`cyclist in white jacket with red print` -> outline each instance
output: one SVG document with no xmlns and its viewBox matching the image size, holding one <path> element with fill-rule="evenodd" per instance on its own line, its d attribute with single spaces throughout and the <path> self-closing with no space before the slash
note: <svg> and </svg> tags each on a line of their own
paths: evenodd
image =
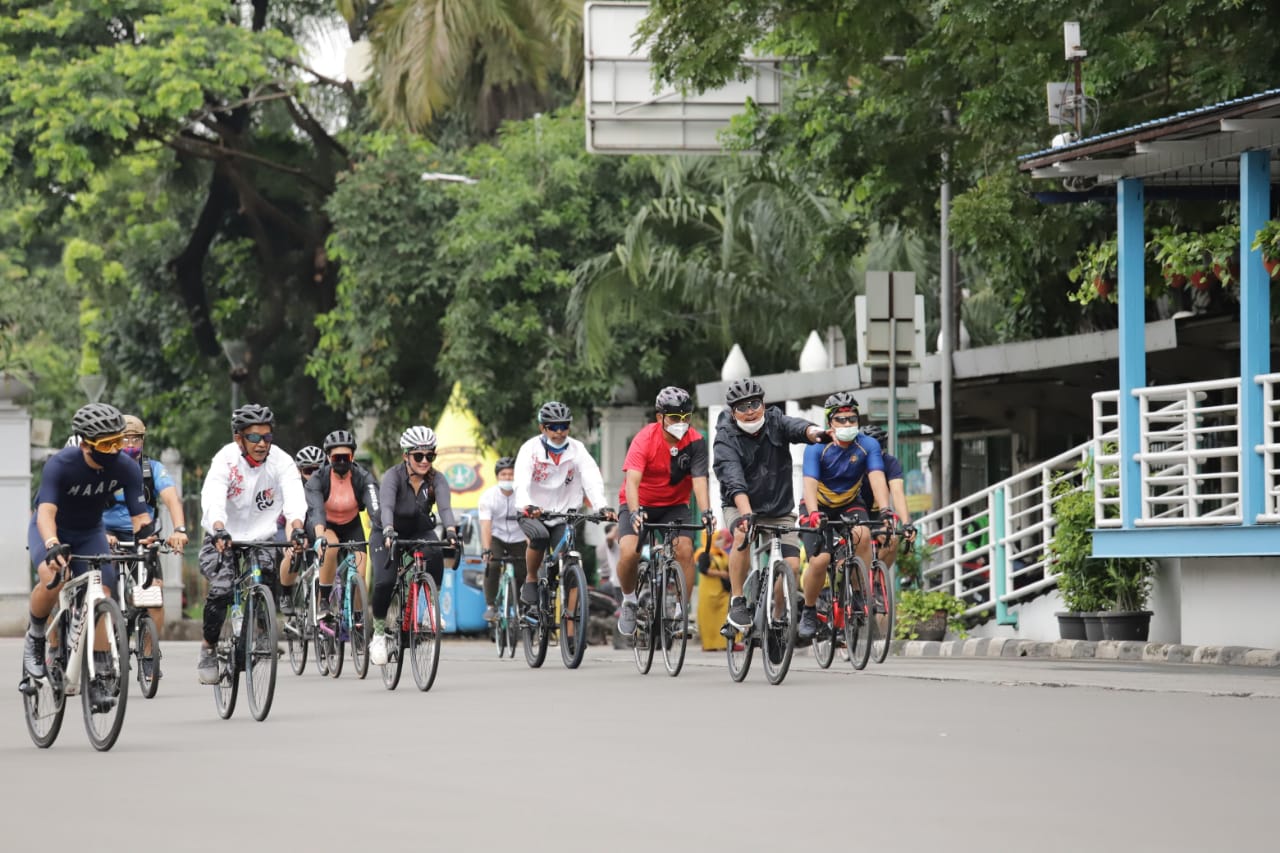
<svg viewBox="0 0 1280 853">
<path fill-rule="evenodd" d="M 206 533 L 198 558 L 201 572 L 210 581 L 203 616 L 203 644 L 197 668 L 200 683 L 217 684 L 220 676 L 214 651 L 232 596 L 235 566 L 232 560 L 224 558 L 224 552 L 232 541 L 262 541 L 275 539 L 279 514 L 283 511 L 296 548 L 306 545 L 304 522 L 307 506 L 301 478 L 291 456 L 274 445 L 274 415 L 268 407 L 250 403 L 235 410 L 232 417 L 233 441 L 221 449 L 212 460 L 201 491 L 202 525 Z M 258 560 L 263 573 L 273 580 L 277 553 L 272 549 L 259 552 Z"/>
<path fill-rule="evenodd" d="M 584 503 L 607 516 L 613 516 L 613 510 L 605 505 L 603 478 L 596 462 L 583 443 L 568 436 L 572 416 L 568 405 L 552 400 L 541 407 L 538 414 L 540 434 L 526 441 L 517 454 L 514 472 L 516 506 L 523 510 L 519 523 L 527 539 L 526 554 L 526 581 L 521 590 L 521 601 L 527 604 L 537 604 L 537 572 L 549 543 L 563 534 L 563 522 L 548 526 L 539 517 L 543 511 L 560 512 L 581 508 Z"/>
</svg>

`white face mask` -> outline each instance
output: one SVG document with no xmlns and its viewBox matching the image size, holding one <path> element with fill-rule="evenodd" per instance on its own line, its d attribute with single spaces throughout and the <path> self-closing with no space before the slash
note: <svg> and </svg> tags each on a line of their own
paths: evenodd
<svg viewBox="0 0 1280 853">
<path fill-rule="evenodd" d="M 689 428 L 689 424 L 685 422 L 679 422 L 671 424 L 665 425 L 664 429 L 678 440 L 683 438 Z"/>
<path fill-rule="evenodd" d="M 850 427 L 844 427 L 836 428 L 834 434 L 836 439 L 843 442 L 850 442 L 854 440 L 859 433 L 859 427 L 854 426 Z"/>
<path fill-rule="evenodd" d="M 499 480 L 498 483 L 500 489 L 505 492 L 512 492 L 514 489 L 514 480 Z"/>
<path fill-rule="evenodd" d="M 762 417 L 757 420 L 750 422 L 736 421 L 738 427 L 748 434 L 754 434 L 760 431 L 764 426 L 766 419 Z"/>
</svg>

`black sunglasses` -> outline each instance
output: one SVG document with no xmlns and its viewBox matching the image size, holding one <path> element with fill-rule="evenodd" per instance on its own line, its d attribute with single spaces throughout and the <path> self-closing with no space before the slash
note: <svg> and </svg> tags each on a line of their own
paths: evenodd
<svg viewBox="0 0 1280 853">
<path fill-rule="evenodd" d="M 413 452 L 408 454 L 413 461 L 419 463 L 434 461 L 438 455 L 434 452 Z"/>
<path fill-rule="evenodd" d="M 543 425 L 548 431 L 559 432 L 570 430 L 570 423 L 566 422 L 558 422 L 556 423 L 548 423 Z"/>
<path fill-rule="evenodd" d="M 241 436 L 248 444 L 255 445 L 262 442 L 272 442 L 274 437 L 272 432 L 262 434 L 248 433 L 242 433 Z"/>
<path fill-rule="evenodd" d="M 759 399 L 741 401 L 733 406 L 733 411 L 740 413 L 744 413 L 751 412 L 763 407 L 763 401 Z"/>
</svg>

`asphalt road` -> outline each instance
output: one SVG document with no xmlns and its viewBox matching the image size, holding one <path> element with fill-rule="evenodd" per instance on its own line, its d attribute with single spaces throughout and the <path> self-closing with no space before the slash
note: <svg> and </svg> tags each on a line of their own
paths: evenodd
<svg viewBox="0 0 1280 853">
<path fill-rule="evenodd" d="M 412 849 L 491 850 L 514 845 L 538 851 L 691 851 L 876 850 L 1193 851 L 1276 848 L 1273 810 L 1280 785 L 1280 673 L 1257 669 L 1037 660 L 897 659 L 857 674 L 840 660 L 826 673 L 802 656 L 780 688 L 767 685 L 757 661 L 744 685 L 730 682 L 722 655 L 693 651 L 682 676 L 638 675 L 626 654 L 592 646 L 580 671 L 565 671 L 554 648 L 542 670 L 531 671 L 521 658 L 498 661 L 487 643 L 446 643 L 436 684 L 426 695 L 415 690 L 408 667 L 396 693 L 384 691 L 375 671 L 358 683 L 348 666 L 338 681 L 282 668 L 273 711 L 264 724 L 251 720 L 243 691 L 233 720 L 218 719 L 210 690 L 194 680 L 195 643 L 167 643 L 159 697 L 148 701 L 132 695 L 121 740 L 109 754 L 94 753 L 85 738 L 78 701 L 69 710 L 59 740 L 50 750 L 37 750 L 27 738 L 18 691 L 11 689 L 0 718 L 0 803 L 4 850 L 33 849 L 37 843 L 94 850 L 362 850 L 407 845 Z M 17 678 L 21 643 L 3 639 L 0 652 Z"/>
</svg>

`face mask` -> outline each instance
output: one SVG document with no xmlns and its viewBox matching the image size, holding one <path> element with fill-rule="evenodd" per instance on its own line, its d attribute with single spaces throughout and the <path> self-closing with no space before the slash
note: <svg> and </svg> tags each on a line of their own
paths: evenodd
<svg viewBox="0 0 1280 853">
<path fill-rule="evenodd" d="M 333 460 L 332 465 L 332 470 L 339 475 L 343 476 L 349 473 L 352 467 L 352 460 L 343 458 Z"/>
<path fill-rule="evenodd" d="M 545 448 L 552 453 L 559 453 L 564 451 L 568 445 L 568 439 L 558 445 L 552 444 L 547 438 L 543 437 L 542 442 Z"/>
<path fill-rule="evenodd" d="M 131 446 L 122 448 L 123 453 L 136 460 L 140 459 L 142 451 L 142 447 Z"/>
<path fill-rule="evenodd" d="M 95 463 L 104 467 L 117 457 L 117 454 L 103 452 L 91 449 L 90 451 L 91 457 Z"/>
<path fill-rule="evenodd" d="M 859 433 L 859 427 L 855 426 L 849 427 L 841 427 L 836 429 L 834 434 L 837 440 L 844 442 L 850 442 L 854 440 Z"/>
<path fill-rule="evenodd" d="M 678 440 L 683 438 L 689 428 L 689 423 L 679 422 L 673 424 L 665 425 L 664 429 Z"/>
<path fill-rule="evenodd" d="M 765 419 L 763 417 L 755 421 L 751 422 L 736 421 L 738 427 L 748 434 L 756 434 L 765 426 Z"/>
<path fill-rule="evenodd" d="M 500 489 L 504 492 L 512 492 L 514 489 L 514 481 L 510 480 L 500 480 L 498 483 Z"/>
</svg>

